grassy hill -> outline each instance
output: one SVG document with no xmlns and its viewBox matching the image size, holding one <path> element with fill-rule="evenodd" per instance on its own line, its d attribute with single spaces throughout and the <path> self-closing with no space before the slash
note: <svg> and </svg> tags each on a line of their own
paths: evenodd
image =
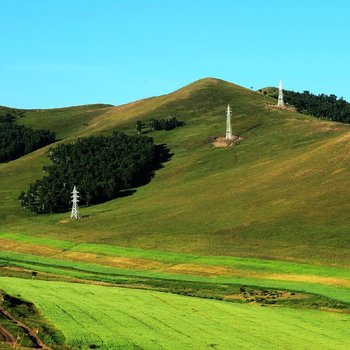
<svg viewBox="0 0 350 350">
<path fill-rule="evenodd" d="M 68 214 L 35 216 L 19 208 L 17 197 L 28 184 L 43 175 L 41 168 L 47 161 L 44 148 L 13 162 L 0 165 L 1 186 L 0 207 L 2 230 L 77 241 L 101 242 L 119 245 L 201 254 L 247 256 L 294 260 L 330 264 L 349 264 L 344 258 L 349 252 L 349 204 L 350 191 L 347 181 L 349 177 L 349 156 L 347 150 L 350 134 L 349 125 L 324 122 L 288 111 L 271 109 L 267 105 L 276 102 L 256 92 L 216 79 L 203 79 L 171 94 L 139 101 L 118 107 L 98 105 L 43 111 L 27 111 L 19 122 L 28 125 L 48 128 L 58 134 L 66 142 L 80 136 L 110 132 L 118 128 L 133 133 L 135 121 L 172 115 L 185 122 L 186 126 L 170 131 L 148 132 L 160 144 L 166 144 L 173 156 L 157 174 L 151 183 L 139 189 L 131 196 L 114 200 L 104 204 L 82 209 L 82 213 L 88 219 L 73 223 L 61 223 Z M 233 131 L 245 139 L 239 146 L 223 149 L 213 148 L 209 138 L 224 134 L 225 108 L 229 102 L 233 110 Z"/>
<path fill-rule="evenodd" d="M 174 348 L 180 344 L 184 348 L 222 349 L 231 348 L 290 348 L 348 349 L 350 340 L 346 333 L 350 307 L 350 203 L 350 154 L 350 125 L 318 120 L 286 109 L 275 109 L 276 99 L 218 79 L 207 78 L 200 80 L 170 94 L 146 99 L 120 106 L 93 105 L 47 110 L 25 110 L 16 122 L 35 128 L 47 128 L 57 133 L 60 143 L 90 135 L 109 134 L 116 130 L 136 134 L 135 122 L 174 116 L 185 125 L 170 131 L 143 131 L 154 138 L 156 144 L 165 144 L 172 156 L 155 174 L 150 183 L 134 190 L 132 194 L 98 205 L 81 208 L 82 220 L 70 222 L 68 214 L 33 215 L 19 206 L 18 196 L 30 183 L 43 176 L 42 166 L 48 163 L 48 146 L 11 162 L 0 164 L 0 288 L 8 293 L 34 302 L 50 324 L 64 334 L 67 347 L 86 349 L 93 345 L 102 348 Z M 213 148 L 212 139 L 225 134 L 225 109 L 228 103 L 233 109 L 233 133 L 243 139 L 237 147 Z M 38 272 L 38 279 L 51 281 L 29 281 L 32 271 Z"/>
</svg>

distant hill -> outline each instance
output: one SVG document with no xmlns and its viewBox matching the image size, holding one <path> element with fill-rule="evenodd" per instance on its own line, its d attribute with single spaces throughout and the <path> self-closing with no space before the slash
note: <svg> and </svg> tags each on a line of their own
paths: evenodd
<svg viewBox="0 0 350 350">
<path fill-rule="evenodd" d="M 305 114 L 314 116 L 321 119 L 345 123 L 350 123 L 350 103 L 341 98 L 339 98 L 333 94 L 329 95 L 323 94 L 316 95 L 308 91 L 298 92 L 288 90 L 284 90 L 283 93 L 284 97 L 284 101 L 287 106 L 293 106 L 299 112 Z M 265 95 L 277 99 L 278 95 L 278 89 L 270 87 L 258 90 Z"/>
<path fill-rule="evenodd" d="M 59 142 L 70 142 L 79 137 L 101 134 L 106 135 L 117 129 L 134 134 L 136 120 L 146 121 L 171 116 L 183 121 L 185 125 L 174 130 L 149 132 L 157 144 L 165 144 L 173 155 L 171 160 L 155 173 L 154 179 L 131 195 L 80 210 L 86 219 L 73 224 L 65 223 L 66 214 L 34 216 L 19 207 L 18 196 L 30 183 L 43 176 L 42 166 L 48 163 L 46 147 L 12 162 L 0 165 L 0 227 L 5 232 L 13 232 L 78 241 L 100 242 L 120 245 L 197 254 L 242 256 L 290 260 L 329 265 L 347 265 L 345 257 L 350 253 L 350 187 L 348 182 L 350 177 L 350 125 L 320 120 L 290 111 L 269 108 L 277 102 L 268 96 L 219 79 L 207 78 L 195 82 L 170 94 L 146 99 L 119 106 L 93 105 L 47 110 L 27 110 L 17 123 L 35 128 L 46 129 L 56 133 Z M 232 108 L 233 116 L 232 123 L 233 133 L 242 137 L 243 141 L 237 146 L 219 149 L 212 146 L 211 139 L 225 134 L 225 109 L 228 103 Z"/>
</svg>

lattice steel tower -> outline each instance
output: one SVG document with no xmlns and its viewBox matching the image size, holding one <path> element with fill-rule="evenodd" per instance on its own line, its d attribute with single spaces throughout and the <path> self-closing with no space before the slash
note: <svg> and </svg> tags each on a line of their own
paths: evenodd
<svg viewBox="0 0 350 350">
<path fill-rule="evenodd" d="M 229 105 L 227 107 L 226 113 L 227 112 L 226 130 L 226 140 L 232 140 L 233 138 L 232 134 L 231 121 L 231 109 Z"/>
<path fill-rule="evenodd" d="M 279 107 L 283 107 L 284 105 L 283 94 L 282 81 L 280 81 L 279 84 L 279 90 L 278 101 L 278 105 Z"/>
<path fill-rule="evenodd" d="M 72 200 L 72 204 L 71 219 L 79 219 L 79 211 L 78 207 L 79 197 L 78 193 L 79 193 L 76 188 L 76 186 L 74 186 L 72 193 L 72 197 L 71 195 Z"/>
</svg>

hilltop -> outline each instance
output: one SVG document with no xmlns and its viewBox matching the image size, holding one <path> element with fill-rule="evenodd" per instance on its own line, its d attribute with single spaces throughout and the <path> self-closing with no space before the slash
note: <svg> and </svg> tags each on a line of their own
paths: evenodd
<svg viewBox="0 0 350 350">
<path fill-rule="evenodd" d="M 231 348 L 288 349 L 292 346 L 311 349 L 350 348 L 346 330 L 350 312 L 349 243 L 349 160 L 350 125 L 321 120 L 296 113 L 293 109 L 278 109 L 274 98 L 218 79 L 208 78 L 193 83 L 170 94 L 137 101 L 121 106 L 91 105 L 49 110 L 22 110 L 15 122 L 34 128 L 45 128 L 57 134 L 58 141 L 15 160 L 0 165 L 0 345 L 13 349 L 13 339 L 19 335 L 23 346 L 33 346 L 40 341 L 54 349 L 175 348 Z M 170 130 L 144 130 L 169 156 L 147 184 L 130 190 L 124 196 L 96 205 L 81 208 L 82 220 L 70 221 L 68 213 L 34 215 L 19 206 L 18 196 L 29 184 L 46 175 L 42 167 L 49 164 L 49 148 L 66 142 L 64 149 L 79 138 L 96 135 L 109 136 L 115 131 L 136 135 L 136 124 L 170 117 L 181 121 L 181 127 Z M 236 146 L 222 148 L 214 147 L 212 142 L 225 134 L 225 110 L 228 103 L 232 108 L 233 134 L 241 138 Z M 11 322 L 2 309 L 23 324 Z M 34 342 L 30 334 L 35 331 L 37 338 Z"/>
<path fill-rule="evenodd" d="M 20 208 L 17 198 L 20 192 L 26 189 L 31 182 L 43 176 L 42 166 L 48 163 L 47 156 L 48 146 L 14 161 L 0 165 L 0 224 L 3 232 L 26 234 L 41 237 L 81 242 L 90 242 L 191 254 L 222 255 L 287 260 L 326 265 L 349 266 L 350 239 L 349 235 L 350 189 L 348 185 L 350 157 L 348 150 L 350 139 L 350 125 L 323 121 L 287 110 L 270 109 L 267 105 L 276 103 L 275 99 L 222 80 L 205 78 L 167 95 L 149 98 L 120 106 L 92 105 L 50 110 L 29 110 L 16 122 L 34 128 L 44 128 L 56 133 L 61 142 L 70 142 L 79 137 L 101 134 L 106 135 L 117 129 L 134 134 L 136 120 L 145 121 L 172 115 L 185 123 L 183 127 L 169 131 L 156 131 L 148 133 L 159 144 L 165 144 L 173 157 L 156 174 L 150 183 L 138 189 L 132 195 L 82 209 L 82 213 L 88 219 L 72 223 L 66 220 L 67 214 L 33 215 Z M 238 146 L 222 149 L 213 147 L 211 142 L 214 137 L 223 136 L 225 129 L 225 106 L 231 104 L 233 115 L 232 121 L 234 134 L 242 136 L 243 140 Z"/>
</svg>

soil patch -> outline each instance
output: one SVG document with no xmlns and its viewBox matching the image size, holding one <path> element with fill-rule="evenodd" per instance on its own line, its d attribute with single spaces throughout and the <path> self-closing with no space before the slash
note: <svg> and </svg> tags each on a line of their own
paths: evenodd
<svg viewBox="0 0 350 350">
<path fill-rule="evenodd" d="M 227 140 L 226 137 L 223 136 L 217 137 L 214 138 L 212 143 L 214 147 L 224 148 L 227 147 L 231 147 L 239 144 L 243 139 L 243 138 L 234 135 L 232 139 L 231 140 Z"/>
<path fill-rule="evenodd" d="M 282 106 L 274 105 L 270 104 L 266 104 L 265 107 L 266 109 L 275 110 L 281 110 L 288 111 L 297 112 L 297 109 L 295 107 L 286 105 Z"/>
</svg>

